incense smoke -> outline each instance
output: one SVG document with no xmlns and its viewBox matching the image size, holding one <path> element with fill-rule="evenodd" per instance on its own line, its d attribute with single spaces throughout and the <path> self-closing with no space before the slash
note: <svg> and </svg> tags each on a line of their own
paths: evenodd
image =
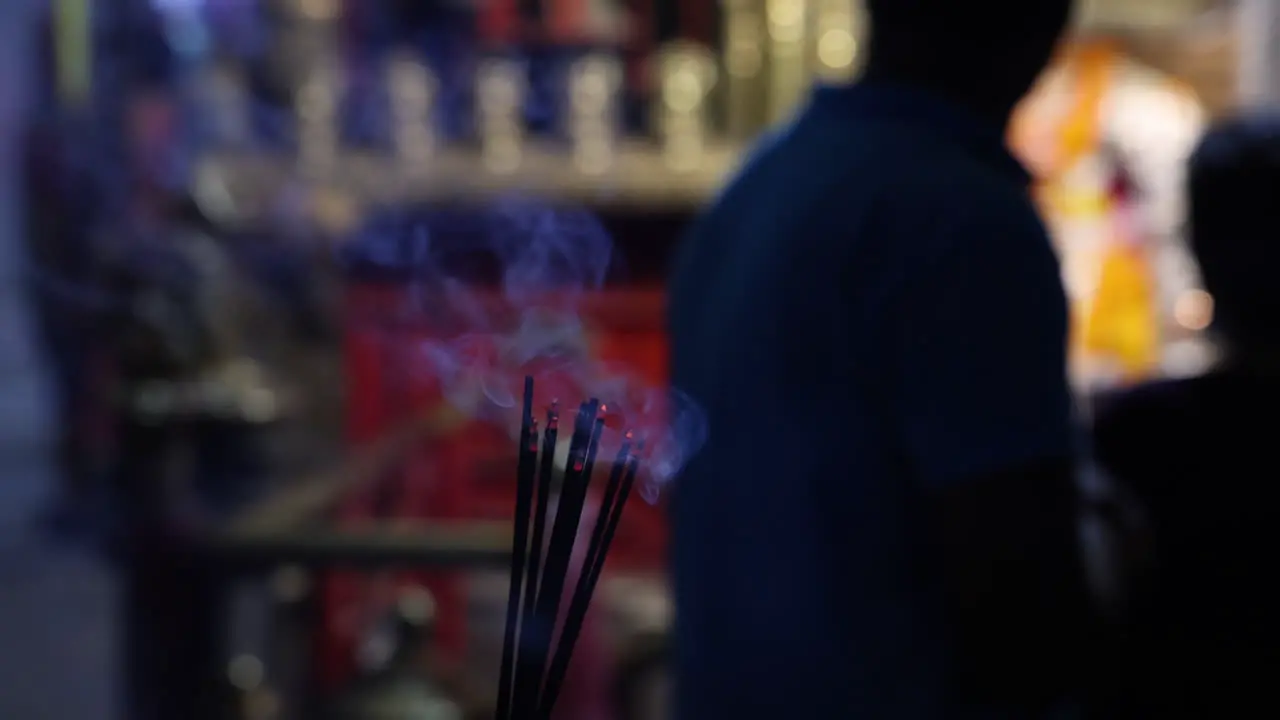
<svg viewBox="0 0 1280 720">
<path fill-rule="evenodd" d="M 587 397 L 599 398 L 607 407 L 607 427 L 601 448 L 619 445 L 623 433 L 630 430 L 645 447 L 639 490 L 650 503 L 706 440 L 705 416 L 691 399 L 677 390 L 642 382 L 630 369 L 602 361 L 593 349 L 592 333 L 582 307 L 591 292 L 601 290 L 617 263 L 612 242 L 596 218 L 584 211 L 549 207 L 523 199 L 507 199 L 480 214 L 437 213 L 425 222 L 398 218 L 373 231 L 389 263 L 397 256 L 411 277 L 404 312 L 432 327 L 431 340 L 421 342 L 417 355 L 451 404 L 476 418 L 500 424 L 514 433 L 519 424 L 519 397 L 525 376 L 534 376 L 539 409 L 557 399 L 566 413 Z"/>
</svg>

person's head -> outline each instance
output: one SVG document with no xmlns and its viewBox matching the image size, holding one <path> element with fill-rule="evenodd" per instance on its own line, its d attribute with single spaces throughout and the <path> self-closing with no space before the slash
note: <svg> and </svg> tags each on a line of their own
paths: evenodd
<svg viewBox="0 0 1280 720">
<path fill-rule="evenodd" d="M 989 114 L 1008 115 L 1046 67 L 1069 24 L 1074 0 L 865 0 L 871 26 L 867 67 L 867 75 L 927 86 Z"/>
<path fill-rule="evenodd" d="M 1280 115 L 1242 116 L 1216 124 L 1206 134 L 1191 157 L 1188 173 L 1189 231 L 1192 251 L 1198 261 L 1205 287 L 1214 300 L 1214 328 L 1231 347 L 1244 350 L 1280 348 L 1280 286 L 1273 277 L 1280 266 L 1280 218 L 1275 204 L 1280 196 Z"/>
</svg>

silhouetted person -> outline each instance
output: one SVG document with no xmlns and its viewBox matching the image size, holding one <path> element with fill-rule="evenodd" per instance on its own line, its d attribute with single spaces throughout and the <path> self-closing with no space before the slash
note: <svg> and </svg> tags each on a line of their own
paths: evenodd
<svg viewBox="0 0 1280 720">
<path fill-rule="evenodd" d="M 1280 706 L 1272 687 L 1280 666 L 1280 592 L 1270 576 L 1277 546 L 1273 524 L 1280 492 L 1276 483 L 1276 413 L 1280 406 L 1280 285 L 1273 276 L 1280 267 L 1276 198 L 1280 197 L 1280 117 L 1235 119 L 1211 129 L 1193 156 L 1189 171 L 1190 232 L 1192 248 L 1215 304 L 1213 327 L 1224 353 L 1219 365 L 1200 377 L 1151 383 L 1100 402 L 1095 424 L 1096 457 L 1115 482 L 1139 500 L 1148 521 L 1150 555 L 1130 592 L 1131 627 L 1138 658 L 1128 662 L 1128 680 L 1140 705 L 1129 710 L 1129 716 L 1218 718 L 1275 716 Z"/>
<path fill-rule="evenodd" d="M 1028 191 L 1029 177 L 1002 141 L 1010 113 L 1049 60 L 1070 16 L 1069 0 L 871 0 L 872 32 L 865 78 L 852 87 L 819 89 L 794 122 L 764 142 L 698 225 L 680 256 L 672 287 L 673 382 L 703 405 L 709 417 L 709 441 L 677 481 L 672 497 L 676 618 L 676 701 L 680 720 L 771 718 L 946 718 L 1039 716 L 1071 693 L 1087 612 L 1074 531 L 1072 402 L 1066 376 L 1067 306 L 1057 261 Z"/>
<path fill-rule="evenodd" d="M 199 661 L 217 660 L 221 626 L 217 577 L 202 560 L 196 541 L 254 500 L 264 480 L 263 426 L 275 417 L 274 407 L 263 408 L 252 402 L 262 388 L 254 361 L 245 352 L 238 320 L 245 290 L 221 229 L 189 198 L 158 195 L 148 214 L 140 211 L 136 221 L 118 240 L 120 247 L 109 272 L 117 312 L 107 319 L 118 376 L 114 407 L 116 450 L 112 484 L 121 510 L 114 544 L 122 576 L 125 695 L 130 720 L 165 720 L 185 715 L 189 707 L 200 707 L 210 717 L 220 717 L 219 669 L 198 665 Z"/>
<path fill-rule="evenodd" d="M 96 288 L 91 243 L 96 199 L 88 177 L 68 159 L 70 141 L 59 133 L 66 131 L 45 115 L 30 129 L 24 149 L 26 189 L 27 278 L 32 285 L 37 324 L 54 384 L 58 429 L 58 492 L 46 518 L 48 528 L 60 534 L 82 530 L 93 513 L 92 503 L 97 501 L 92 475 L 93 445 L 89 420 L 93 411 L 96 340 L 94 322 Z"/>
</svg>

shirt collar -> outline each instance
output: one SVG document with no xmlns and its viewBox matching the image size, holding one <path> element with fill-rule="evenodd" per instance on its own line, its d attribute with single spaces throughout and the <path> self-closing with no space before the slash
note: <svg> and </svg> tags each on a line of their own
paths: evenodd
<svg viewBox="0 0 1280 720">
<path fill-rule="evenodd" d="M 918 125 L 930 132 L 954 142 L 1024 185 L 1031 185 L 1032 176 L 1022 163 L 1013 156 L 1007 146 L 1003 127 L 964 107 L 924 90 L 897 84 L 863 81 L 850 86 L 821 86 L 815 91 L 814 106 L 831 106 L 856 116 L 885 118 Z"/>
</svg>

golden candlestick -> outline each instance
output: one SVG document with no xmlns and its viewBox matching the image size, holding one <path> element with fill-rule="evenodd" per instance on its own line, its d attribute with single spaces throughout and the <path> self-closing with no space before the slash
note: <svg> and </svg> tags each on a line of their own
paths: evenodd
<svg viewBox="0 0 1280 720">
<path fill-rule="evenodd" d="M 390 58 L 387 67 L 387 79 L 390 98 L 393 146 L 403 170 L 410 172 L 419 172 L 425 169 L 437 147 L 438 140 L 434 124 L 434 113 L 439 84 L 435 74 L 420 60 L 408 53 Z"/>
<path fill-rule="evenodd" d="M 808 7 L 805 0 L 766 0 L 766 16 L 769 46 L 768 118 L 770 122 L 778 122 L 788 118 L 799 104 L 807 91 L 810 79 L 807 52 L 808 23 L 807 18 Z"/>
<path fill-rule="evenodd" d="M 525 138 L 523 112 L 527 88 L 524 64 L 506 59 L 494 59 L 486 62 L 480 67 L 477 78 L 477 100 L 479 131 L 483 164 L 491 171 L 500 174 L 510 174 L 518 169 L 523 159 Z"/>
<path fill-rule="evenodd" d="M 569 93 L 569 133 L 572 139 L 574 163 L 578 170 L 587 174 L 603 174 L 614 165 L 617 149 L 619 120 L 618 113 L 618 99 L 623 77 L 621 64 L 616 58 L 602 53 L 578 59 L 570 68 Z"/>
<path fill-rule="evenodd" d="M 660 101 L 657 108 L 657 124 L 668 168 L 678 172 L 694 171 L 703 164 L 708 131 L 706 100 L 717 80 L 717 66 L 711 52 L 697 43 L 677 42 L 661 49 L 657 55 L 660 81 Z"/>
<path fill-rule="evenodd" d="M 751 137 L 763 127 L 766 117 L 765 107 L 766 99 L 762 79 L 765 63 L 766 32 L 762 0 L 724 0 L 723 8 L 724 64 L 726 73 L 725 98 L 725 123 L 727 132 L 732 136 L 741 139 Z"/>
<path fill-rule="evenodd" d="M 815 17 L 812 47 L 812 60 L 816 77 L 825 82 L 846 82 L 853 79 L 860 59 L 861 42 L 864 30 L 860 4 L 853 0 L 816 0 Z"/>
</svg>

